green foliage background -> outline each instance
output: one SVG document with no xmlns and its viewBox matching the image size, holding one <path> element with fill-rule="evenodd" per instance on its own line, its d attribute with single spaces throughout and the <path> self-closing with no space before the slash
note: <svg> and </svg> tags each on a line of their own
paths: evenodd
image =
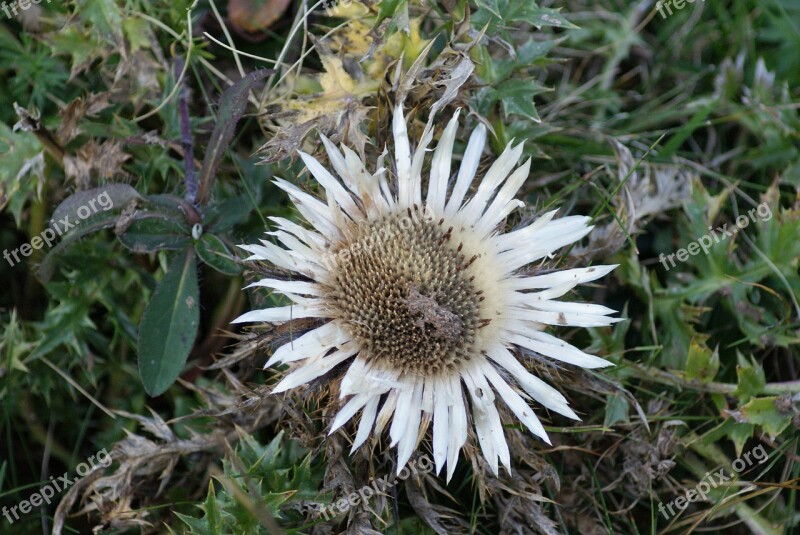
<svg viewBox="0 0 800 535">
<path fill-rule="evenodd" d="M 618 365 L 599 374 L 566 369 L 564 387 L 584 422 L 549 421 L 559 447 L 514 460 L 537 484 L 541 499 L 511 503 L 507 488 L 488 482 L 493 498 L 480 502 L 484 483 L 466 462 L 448 488 L 428 492 L 429 502 L 458 512 L 461 533 L 648 533 L 704 531 L 775 534 L 797 532 L 800 424 L 799 277 L 800 239 L 800 4 L 792 0 L 697 1 L 663 19 L 652 1 L 574 0 L 563 2 L 381 0 L 373 4 L 364 24 L 387 46 L 386 68 L 401 59 L 405 71 L 431 41 L 420 86 L 439 96 L 453 63 L 435 61 L 459 50 L 476 66 L 454 102 L 494 128 L 490 149 L 497 155 L 511 139 L 524 140 L 535 169 L 524 188 L 525 201 L 537 211 L 592 214 L 603 232 L 583 250 L 557 260 L 561 267 L 582 261 L 621 264 L 608 278 L 576 295 L 623 311 L 629 320 L 606 329 L 560 331 L 556 333 Z M 312 4 L 297 2 L 257 41 L 226 32 L 218 22 L 229 6 L 219 3 L 76 0 L 41 3 L 13 19 L 0 18 L 0 247 L 11 252 L 41 234 L 55 215 L 73 210 L 77 192 L 111 191 L 115 208 L 86 221 L 51 248 L 41 249 L 17 265 L 0 262 L 0 503 L 11 508 L 56 475 L 137 432 L 149 407 L 170 424 L 162 443 L 212 435 L 218 427 L 243 423 L 205 413 L 211 392 L 247 403 L 269 398 L 261 385 L 274 383 L 275 372 L 258 372 L 269 351 L 259 346 L 241 366 L 255 397 L 249 398 L 211 363 L 239 340 L 228 322 L 246 309 L 279 303 L 272 295 L 241 292 L 248 278 L 234 246 L 263 238 L 268 216 L 298 217 L 271 179 L 279 176 L 311 187 L 301 165 L 280 152 L 292 121 L 264 119 L 263 114 L 318 103 L 316 94 L 326 90 L 321 53 L 311 51 L 298 66 L 299 76 L 283 76 L 313 41 L 343 24 Z M 161 489 L 144 480 L 130 508 L 147 516 L 155 533 L 275 533 L 274 522 L 288 533 L 352 532 L 433 533 L 437 515 L 409 499 L 402 487 L 368 523 L 342 515 L 324 527 L 306 505 L 334 502 L 342 489 L 330 485 L 333 461 L 322 419 L 301 433 L 284 413 L 267 424 L 228 437 L 227 447 L 179 457 L 172 482 Z M 759 443 L 771 453 L 768 461 L 672 521 L 662 517 L 657 508 Z M 364 113 L 360 134 L 382 149 L 393 81 L 390 69 L 356 75 L 351 97 Z M 764 202 L 772 215 L 667 271 L 659 260 Z M 0 518 L 0 532 L 29 533 L 53 526 L 53 505 L 11 524 Z M 109 511 L 67 519 L 64 533 L 86 533 L 109 518 Z M 186 130 L 194 141 L 192 170 L 200 177 L 198 199 L 187 190 Z M 274 66 L 278 73 L 223 93 L 239 76 L 239 64 L 244 74 Z M 336 53 L 352 71 L 362 57 L 345 46 Z M 411 94 L 422 121 L 431 96 Z M 136 526 L 105 524 L 108 533 L 136 532 Z M 204 32 L 244 53 L 239 55 L 203 36 Z M 153 356 L 154 368 L 139 357 Z"/>
</svg>

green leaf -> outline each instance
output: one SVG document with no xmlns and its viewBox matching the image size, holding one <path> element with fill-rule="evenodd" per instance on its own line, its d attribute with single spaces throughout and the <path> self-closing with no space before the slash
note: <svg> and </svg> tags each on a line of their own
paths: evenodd
<svg viewBox="0 0 800 535">
<path fill-rule="evenodd" d="M 18 227 L 22 225 L 22 212 L 25 206 L 44 182 L 44 158 L 42 154 L 42 146 L 33 134 L 29 132 L 14 132 L 5 123 L 0 122 L 0 211 L 9 206 Z"/>
<path fill-rule="evenodd" d="M 604 423 L 604 427 L 610 427 L 619 422 L 629 422 L 629 412 L 630 406 L 628 401 L 624 396 L 618 395 L 614 395 L 609 398 L 606 407 Z"/>
<path fill-rule="evenodd" d="M 153 194 L 146 197 L 147 205 L 153 209 L 156 207 L 176 216 L 183 215 L 186 202 L 185 200 L 178 196 L 169 194 Z"/>
<path fill-rule="evenodd" d="M 675 133 L 664 145 L 659 151 L 659 156 L 666 158 L 671 157 L 684 142 L 697 129 L 705 126 L 707 116 L 718 106 L 718 101 L 714 100 L 704 107 L 696 112 L 694 116 Z"/>
<path fill-rule="evenodd" d="M 751 424 L 737 422 L 735 418 L 727 418 L 713 429 L 703 435 L 702 442 L 707 445 L 715 444 L 726 437 L 733 441 L 737 455 L 740 456 L 747 441 L 752 437 L 755 427 Z M 724 414 L 725 409 L 721 410 Z M 730 415 L 735 416 L 735 414 Z"/>
<path fill-rule="evenodd" d="M 222 535 L 222 527 L 221 514 L 217 503 L 213 481 L 210 480 L 208 495 L 204 507 L 209 532 L 214 535 Z"/>
<path fill-rule="evenodd" d="M 199 294 L 194 252 L 189 249 L 175 256 L 169 265 L 169 270 L 159 284 L 145 310 L 139 331 L 138 347 L 140 375 L 147 393 L 153 396 L 159 395 L 175 382 L 183 367 L 196 337 L 199 321 Z"/>
<path fill-rule="evenodd" d="M 115 0 L 76 0 L 76 14 L 84 21 L 90 23 L 97 32 L 111 41 L 116 44 L 122 44 L 122 33 L 123 17 L 120 9 Z"/>
<path fill-rule="evenodd" d="M 519 79 L 513 79 L 505 82 L 497 88 L 493 88 L 489 90 L 488 97 L 491 100 L 503 102 L 504 114 L 506 118 L 510 115 L 520 115 L 532 120 L 539 122 L 540 118 L 534 104 L 533 97 L 538 94 L 548 91 L 548 89 L 531 80 Z"/>
<path fill-rule="evenodd" d="M 749 363 L 739 354 L 739 364 L 737 367 L 737 388 L 734 393 L 738 397 L 744 401 L 755 396 L 761 392 L 766 382 L 765 374 L 762 366 L 753 360 Z"/>
<path fill-rule="evenodd" d="M 83 222 L 74 229 L 70 230 L 62 237 L 60 242 L 56 245 L 47 253 L 38 267 L 37 272 L 38 277 L 44 282 L 48 282 L 51 278 L 55 267 L 54 263 L 56 258 L 71 244 L 84 237 L 104 229 L 115 227 L 119 216 L 116 212 L 101 212 L 96 215 Z M 43 233 L 47 232 L 47 228 Z"/>
<path fill-rule="evenodd" d="M 162 250 L 181 250 L 191 243 L 191 231 L 185 223 L 175 220 L 164 214 L 156 212 L 144 212 L 137 215 L 135 219 L 124 233 L 118 236 L 119 240 L 129 249 L 135 253 L 147 253 Z"/>
<path fill-rule="evenodd" d="M 292 514 L 287 514 L 294 504 L 322 505 L 330 502 L 331 496 L 327 493 L 321 494 L 318 490 L 322 484 L 324 470 L 322 466 L 311 464 L 312 454 L 298 443 L 284 438 L 284 434 L 281 430 L 268 445 L 262 445 L 251 435 L 245 433 L 230 456 L 226 456 L 222 462 L 225 479 L 238 487 L 238 492 L 231 492 L 229 485 L 211 487 L 202 508 L 206 514 L 200 519 L 182 516 L 182 520 L 191 527 L 191 532 L 200 535 L 236 534 L 270 535 L 276 532 L 262 523 L 263 517 L 254 515 L 254 511 L 243 503 L 239 496 L 247 495 L 286 529 L 286 533 L 298 533 Z"/>
<path fill-rule="evenodd" d="M 734 422 L 728 434 L 734 445 L 737 456 L 741 455 L 746 443 L 753 435 L 755 429 L 754 425 L 750 424 L 738 423 Z"/>
<path fill-rule="evenodd" d="M 474 28 L 481 28 L 488 23 L 491 23 L 486 33 L 493 34 L 495 25 L 498 21 L 507 26 L 513 22 L 521 22 L 531 24 L 539 28 L 547 26 L 574 29 L 579 28 L 565 19 L 557 9 L 543 8 L 539 7 L 531 0 L 522 1 L 516 0 L 476 0 L 479 9 L 472 17 L 472 23 Z"/>
<path fill-rule="evenodd" d="M 208 199 L 212 185 L 224 151 L 229 144 L 235 132 L 236 125 L 244 112 L 249 91 L 256 82 L 272 74 L 275 70 L 269 69 L 264 69 L 249 74 L 224 91 L 221 97 L 216 124 L 205 152 L 203 164 L 198 177 L 199 192 L 197 200 L 197 204 L 204 204 Z"/>
<path fill-rule="evenodd" d="M 150 40 L 149 25 L 144 19 L 137 17 L 126 17 L 122 23 L 122 27 L 131 47 L 131 52 L 135 52 L 141 49 L 151 48 Z"/>
<path fill-rule="evenodd" d="M 539 60 L 545 57 L 548 52 L 557 44 L 556 40 L 539 41 L 531 39 L 519 48 L 516 52 L 516 57 L 511 59 L 503 60 L 498 60 L 491 58 L 487 48 L 482 46 L 475 50 L 481 55 L 480 67 L 491 77 L 485 79 L 489 82 L 496 82 L 507 79 L 513 73 L 533 65 Z"/>
<path fill-rule="evenodd" d="M 790 412 L 786 414 L 782 414 L 776 407 L 776 402 L 779 397 L 768 397 L 754 398 L 740 408 L 735 414 L 736 419 L 740 422 L 745 422 L 760 426 L 774 439 L 790 425 L 793 414 Z"/>
<path fill-rule="evenodd" d="M 221 273 L 228 275 L 237 275 L 241 273 L 241 268 L 236 262 L 224 243 L 216 236 L 211 234 L 204 234 L 195 244 L 196 251 L 199 257 L 203 262 Z"/>
<path fill-rule="evenodd" d="M 539 41 L 532 39 L 522 45 L 517 52 L 517 62 L 521 65 L 530 65 L 540 59 L 544 58 L 555 45 L 564 39 L 554 40 Z"/>
<path fill-rule="evenodd" d="M 213 532 L 209 530 L 207 522 L 203 519 L 196 519 L 180 513 L 175 512 L 176 516 L 182 521 L 188 525 L 190 529 L 190 533 L 194 535 L 212 535 Z"/>
<path fill-rule="evenodd" d="M 212 205 L 208 206 L 205 214 L 204 221 L 207 230 L 219 233 L 229 231 L 235 226 L 244 222 L 250 217 L 251 213 L 247 210 L 243 210 L 241 206 L 249 204 L 248 196 L 243 195 L 230 198 Z"/>
<path fill-rule="evenodd" d="M 96 59 L 102 57 L 108 50 L 97 38 L 95 34 L 77 27 L 73 26 L 60 29 L 59 31 L 47 34 L 45 38 L 54 55 L 67 55 L 71 58 L 70 75 L 73 76 L 85 69 Z"/>
<path fill-rule="evenodd" d="M 704 340 L 692 339 L 687 357 L 686 374 L 686 378 L 690 380 L 696 380 L 705 383 L 711 382 L 717 374 L 720 365 L 718 352 L 717 348 L 712 352 L 706 345 Z"/>
<path fill-rule="evenodd" d="M 393 17 L 402 5 L 406 3 L 406 0 L 381 0 L 375 24 L 376 28 L 384 19 Z"/>
<path fill-rule="evenodd" d="M 126 184 L 108 184 L 108 185 L 78 192 L 64 199 L 54 211 L 52 219 L 58 222 L 65 218 L 74 223 L 88 218 L 86 214 L 90 215 L 113 210 L 123 210 L 132 199 L 141 199 L 140 194 L 132 187 Z"/>
</svg>

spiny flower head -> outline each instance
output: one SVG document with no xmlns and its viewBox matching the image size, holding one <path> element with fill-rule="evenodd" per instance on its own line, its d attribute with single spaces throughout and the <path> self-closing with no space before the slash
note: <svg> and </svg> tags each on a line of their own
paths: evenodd
<svg viewBox="0 0 800 535">
<path fill-rule="evenodd" d="M 498 396 L 527 428 L 549 444 L 549 438 L 528 400 L 573 419 L 578 419 L 562 394 L 527 370 L 516 356 L 521 348 L 563 362 L 589 369 L 611 365 L 543 331 L 546 326 L 607 326 L 621 319 L 609 317 L 614 311 L 601 305 L 558 301 L 576 285 L 601 278 L 616 266 L 597 266 L 529 275 L 522 270 L 590 233 L 589 217 L 573 216 L 554 219 L 555 211 L 548 212 L 529 225 L 507 233 L 502 231 L 508 215 L 525 204 L 513 198 L 529 175 L 531 160 L 518 167 L 523 145 L 509 146 L 474 185 L 487 134 L 482 124 L 473 131 L 458 170 L 451 181 L 451 161 L 459 113 L 448 123 L 433 154 L 426 182 L 422 175 L 425 154 L 434 132 L 430 121 L 417 148 L 412 153 L 402 110 L 398 107 L 393 116 L 394 158 L 391 181 L 383 153 L 372 174 L 354 152 L 345 146 L 338 148 L 322 135 L 332 171 L 303 151 L 300 156 L 326 195 L 323 201 L 278 178 L 276 184 L 287 193 L 311 229 L 279 217 L 270 218 L 279 229 L 271 233 L 283 246 L 265 240 L 259 245 L 241 245 L 253 255 L 247 259 L 265 261 L 294 274 L 293 280 L 263 279 L 251 285 L 270 288 L 290 298 L 293 305 L 250 311 L 234 321 L 282 323 L 299 318 L 319 318 L 323 324 L 277 349 L 266 364 L 288 363 L 293 369 L 274 387 L 275 394 L 300 387 L 342 365 L 347 368 L 338 390 L 341 398 L 346 400 L 331 424 L 331 434 L 361 412 L 352 450 L 388 427 L 392 446 L 398 447 L 398 472 L 404 467 L 432 422 L 432 447 L 437 473 L 446 465 L 448 481 L 452 476 L 459 453 L 472 429 L 493 472 L 497 474 L 499 460 L 510 472 L 510 454 L 495 401 Z"/>
</svg>

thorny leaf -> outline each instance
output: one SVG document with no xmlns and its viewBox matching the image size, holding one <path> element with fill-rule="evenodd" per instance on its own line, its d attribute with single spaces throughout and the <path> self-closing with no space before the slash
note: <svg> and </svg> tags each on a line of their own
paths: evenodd
<svg viewBox="0 0 800 535">
<path fill-rule="evenodd" d="M 559 10 L 539 7 L 531 0 L 524 2 L 518 2 L 514 0 L 476 0 L 480 9 L 473 15 L 473 23 L 481 26 L 488 23 L 492 23 L 492 28 L 500 22 L 507 27 L 512 22 L 521 22 L 528 23 L 537 27 L 550 26 L 574 29 L 579 28 L 566 20 Z"/>
<path fill-rule="evenodd" d="M 56 511 L 53 532 L 56 535 L 61 533 L 65 516 L 80 496 L 84 506 L 78 513 L 100 512 L 108 525 L 120 528 L 147 525 L 149 514 L 146 510 L 134 511 L 132 504 L 136 492 L 145 493 L 145 481 L 160 479 L 162 488 L 169 481 L 180 457 L 197 452 L 216 450 L 219 437 L 202 435 L 196 436 L 189 440 L 177 440 L 166 442 L 153 442 L 139 435 L 128 433 L 128 437 L 115 445 L 110 455 L 114 462 L 115 466 L 109 475 L 102 475 L 100 471 L 93 472 L 94 477 L 84 477 L 72 486 L 59 504 Z"/>
<path fill-rule="evenodd" d="M 519 115 L 529 119 L 537 123 L 542 122 L 534 104 L 533 96 L 549 90 L 532 80 L 517 79 L 505 80 L 499 87 L 488 89 L 486 97 L 489 102 L 502 101 L 505 119 L 512 115 Z"/>
<path fill-rule="evenodd" d="M 784 399 L 774 396 L 770 397 L 757 397 L 752 399 L 735 411 L 723 411 L 727 416 L 731 417 L 738 423 L 748 423 L 761 427 L 773 440 L 791 424 L 793 416 L 797 414 L 790 403 L 785 411 L 787 404 Z"/>
<path fill-rule="evenodd" d="M 113 90 L 117 100 L 125 98 L 133 105 L 137 113 L 144 107 L 154 105 L 160 105 L 163 92 L 160 79 L 165 68 L 163 58 L 159 57 L 161 53 L 142 50 L 140 50 L 121 60 L 113 74 L 114 78 Z M 169 108 L 164 108 L 161 112 L 168 121 L 169 113 Z"/>
<path fill-rule="evenodd" d="M 718 347 L 712 352 L 701 337 L 692 340 L 687 357 L 686 372 L 687 379 L 699 381 L 705 383 L 713 381 L 720 367 Z"/>
<path fill-rule="evenodd" d="M 463 56 L 457 64 L 449 72 L 446 68 L 443 73 L 443 79 L 435 84 L 444 86 L 445 90 L 443 94 L 433 105 L 430 112 L 432 115 L 445 107 L 457 97 L 459 89 L 465 84 L 475 70 L 474 64 L 470 58 Z"/>
<path fill-rule="evenodd" d="M 737 388 L 734 393 L 738 397 L 745 402 L 760 393 L 766 383 L 766 377 L 763 365 L 757 361 L 751 356 L 750 360 L 745 359 L 742 355 L 737 353 L 739 362 L 736 368 L 737 378 Z"/>
<path fill-rule="evenodd" d="M 494 500 L 498 508 L 498 517 L 501 519 L 502 534 L 560 535 L 557 523 L 550 518 L 539 503 L 516 496 L 497 495 Z"/>
<path fill-rule="evenodd" d="M 469 524 L 458 511 L 432 503 L 428 496 L 422 480 L 436 480 L 428 474 L 413 476 L 407 479 L 404 486 L 410 503 L 417 515 L 425 521 L 427 525 L 439 535 L 452 535 L 460 533 L 469 533 Z"/>
<path fill-rule="evenodd" d="M 278 416 L 278 401 L 264 390 L 257 394 L 258 403 L 241 403 L 241 398 L 254 395 L 252 391 L 243 391 L 232 385 L 216 385 L 214 390 L 183 383 L 187 387 L 197 392 L 206 402 L 208 408 L 182 418 L 185 422 L 203 416 L 212 416 L 214 430 L 201 434 L 191 431 L 188 439 L 179 439 L 163 420 L 154 413 L 154 418 L 122 414 L 133 417 L 146 429 L 156 436 L 155 441 L 129 431 L 126 438 L 116 444 L 110 454 L 113 463 L 108 474 L 99 469 L 82 478 L 69 489 L 56 510 L 53 535 L 61 535 L 66 516 L 79 499 L 82 507 L 78 514 L 99 513 L 102 521 L 96 529 L 111 528 L 122 530 L 134 527 L 152 526 L 150 520 L 158 509 L 149 509 L 148 504 L 156 503 L 157 494 L 168 484 L 178 485 L 201 478 L 210 463 L 219 457 L 226 442 L 231 444 L 265 426 L 273 424 Z M 196 460 L 188 465 L 189 471 L 175 475 L 175 471 L 180 469 L 179 461 L 193 454 Z"/>
<path fill-rule="evenodd" d="M 79 97 L 73 100 L 65 107 L 60 112 L 61 121 L 56 134 L 57 139 L 62 145 L 66 145 L 70 141 L 82 133 L 78 125 L 84 117 L 92 117 L 112 105 L 110 101 L 111 96 L 108 92 L 98 93 L 99 94 L 91 93 L 85 98 Z"/>
<path fill-rule="evenodd" d="M 417 59 L 397 83 L 397 99 L 405 99 L 407 95 L 412 92 L 422 100 L 438 97 L 430 106 L 429 120 L 425 131 L 432 127 L 432 122 L 436 114 L 457 99 L 459 93 L 470 79 L 475 71 L 475 64 L 467 54 L 470 48 L 479 42 L 482 33 L 476 36 L 461 49 L 457 50 L 447 47 L 425 67 L 423 63 L 434 42 L 430 42 Z M 439 94 L 443 86 L 444 90 Z"/>
<path fill-rule="evenodd" d="M 80 19 L 88 23 L 98 31 L 109 43 L 113 45 L 124 54 L 124 43 L 122 33 L 122 29 L 123 15 L 115 0 L 76 0 L 76 13 Z"/>
<path fill-rule="evenodd" d="M 122 24 L 123 33 L 127 38 L 130 44 L 130 51 L 135 54 L 140 50 L 153 47 L 154 36 L 148 22 L 143 19 L 136 17 L 126 17 Z"/>
<path fill-rule="evenodd" d="M 420 31 L 420 18 L 409 20 L 409 33 L 395 32 L 385 42 L 382 37 L 387 26 L 379 24 L 369 31 L 366 23 L 359 19 L 368 14 L 360 4 L 354 3 L 343 16 L 353 18 L 329 40 L 314 43 L 325 71 L 311 82 L 305 77 L 296 77 L 288 88 L 302 87 L 301 94 L 272 100 L 265 119 L 276 134 L 259 150 L 265 155 L 264 161 L 268 163 L 293 155 L 314 128 L 336 142 L 353 146 L 364 160 L 368 139 L 361 127 L 368 122 L 368 106 L 365 99 L 376 94 L 386 78 L 388 70 L 393 69 L 394 105 L 400 105 L 413 90 L 417 101 L 431 100 L 431 110 L 425 135 L 431 130 L 436 113 L 456 99 L 461 88 L 468 82 L 474 71 L 474 64 L 468 55 L 470 48 L 479 42 L 483 34 L 472 35 L 469 42 L 460 44 L 457 50 L 447 46 L 436 58 L 425 65 L 435 41 L 422 38 Z M 321 90 L 309 92 L 307 88 L 315 82 Z"/>
<path fill-rule="evenodd" d="M 10 314 L 9 319 L 0 335 L 0 358 L 3 362 L 0 366 L 0 378 L 5 377 L 9 371 L 14 370 L 24 373 L 29 373 L 29 370 L 24 363 L 24 358 L 32 353 L 37 345 L 33 342 L 21 342 L 23 327 L 18 316 L 18 312 L 15 308 Z"/>
<path fill-rule="evenodd" d="M 99 143 L 95 139 L 91 139 L 77 151 L 74 156 L 64 155 L 64 168 L 67 178 L 74 180 L 79 189 L 86 189 L 91 183 L 93 175 L 102 180 L 107 180 L 123 172 L 122 164 L 132 157 L 122 150 L 121 142 L 117 140 L 105 140 Z"/>
<path fill-rule="evenodd" d="M 549 519 L 542 507 L 542 503 L 548 503 L 552 501 L 544 497 L 542 489 L 543 484 L 552 484 L 556 494 L 560 488 L 557 473 L 548 460 L 535 453 L 541 442 L 525 432 L 514 432 L 510 437 L 509 445 L 512 457 L 524 460 L 531 468 L 520 465 L 509 475 L 503 474 L 499 478 L 489 477 L 487 483 L 492 489 L 491 501 L 497 506 L 502 528 L 501 533 L 517 533 L 551 535 L 558 533 L 555 522 Z"/>
<path fill-rule="evenodd" d="M 26 132 L 14 132 L 7 125 L 0 123 L 0 213 L 8 206 L 18 226 L 21 221 L 23 208 L 32 196 L 40 196 L 45 179 L 44 174 L 45 160 L 41 145 L 33 134 Z"/>
<path fill-rule="evenodd" d="M 68 55 L 71 59 L 69 80 L 73 80 L 84 71 L 88 70 L 97 59 L 105 60 L 112 52 L 112 48 L 102 45 L 95 34 L 89 30 L 81 28 L 78 23 L 72 23 L 54 32 L 44 35 L 43 39 L 48 43 L 54 55 Z"/>
<path fill-rule="evenodd" d="M 360 18 L 353 18 L 347 22 L 345 27 L 330 36 L 328 44 L 331 49 L 334 53 L 340 52 L 357 57 L 361 57 L 360 62 L 364 63 L 368 60 L 373 58 L 376 50 L 380 43 L 376 43 L 376 35 L 370 33 L 370 26 Z M 354 2 L 350 5 L 356 6 L 360 6 L 363 10 L 361 17 L 368 15 L 368 9 L 358 2 Z M 370 62 L 370 66 L 364 69 L 371 76 L 371 66 L 373 62 Z M 334 9 L 338 9 L 342 4 L 340 1 Z M 386 66 L 381 62 L 379 67 Z"/>
<path fill-rule="evenodd" d="M 167 441 L 174 441 L 176 438 L 174 434 L 167 424 L 163 420 L 160 415 L 151 408 L 149 408 L 153 418 L 148 418 L 144 416 L 126 412 L 127 411 L 117 411 L 117 413 L 127 418 L 130 418 L 135 420 L 147 431 L 158 438 Z"/>
<path fill-rule="evenodd" d="M 431 40 L 411 65 L 407 71 L 400 76 L 402 64 L 398 62 L 395 76 L 396 80 L 394 84 L 395 92 L 395 105 L 403 105 L 409 93 L 415 87 L 415 83 L 419 78 L 422 67 L 427 56 L 435 43 Z"/>
<path fill-rule="evenodd" d="M 542 498 L 542 486 L 546 485 L 555 492 L 560 492 L 562 484 L 557 470 L 552 465 L 541 449 L 542 441 L 520 428 L 507 433 L 509 447 L 512 457 L 522 461 L 511 476 L 521 475 L 530 487 L 524 495 L 529 499 L 538 500 Z"/>
<path fill-rule="evenodd" d="M 156 64 L 154 70 L 152 60 L 147 64 L 146 56 L 141 55 L 145 48 L 154 48 L 155 39 L 148 23 L 142 19 L 127 15 L 116 0 L 77 0 L 74 15 L 63 19 L 59 24 L 59 30 L 45 35 L 45 39 L 50 46 L 54 54 L 71 56 L 70 80 L 74 80 L 78 75 L 91 67 L 99 58 L 103 67 L 101 71 L 103 75 L 109 77 L 115 90 L 123 89 L 120 84 L 127 83 L 129 78 L 140 82 L 139 87 L 125 92 L 130 94 L 132 102 L 136 103 L 143 94 L 133 95 L 140 89 L 161 91 L 159 84 L 155 77 L 156 71 L 163 71 L 163 65 Z M 116 72 L 112 73 L 105 61 L 115 54 L 119 54 L 119 61 L 115 62 Z M 155 54 L 163 60 L 160 51 L 152 50 Z M 154 99 L 157 94 L 150 94 Z"/>
<path fill-rule="evenodd" d="M 381 535 L 381 532 L 374 530 L 372 526 L 369 515 L 365 513 L 358 513 L 354 517 L 350 522 L 347 528 L 346 535 Z"/>
<path fill-rule="evenodd" d="M 654 481 L 664 476 L 675 466 L 674 455 L 678 446 L 678 434 L 673 426 L 662 426 L 657 434 L 652 435 L 646 431 L 644 427 L 637 425 L 630 434 L 628 439 L 621 446 L 623 457 L 623 468 L 618 478 L 607 486 L 608 490 L 620 484 L 626 487 L 633 495 L 643 497 L 650 493 Z"/>
<path fill-rule="evenodd" d="M 34 132 L 40 130 L 41 126 L 40 119 L 40 112 L 36 109 L 28 110 L 14 102 L 13 104 L 15 112 L 19 118 L 18 122 L 14 124 L 13 131 Z"/>
<path fill-rule="evenodd" d="M 365 76 L 359 64 L 352 62 L 347 70 L 342 59 L 333 55 L 323 43 L 318 43 L 317 47 L 324 70 L 317 78 L 321 91 L 310 95 L 302 95 L 287 99 L 282 99 L 273 103 L 264 119 L 275 122 L 271 127 L 276 131 L 275 136 L 258 150 L 265 155 L 264 162 L 273 162 L 294 154 L 300 147 L 306 135 L 315 128 L 320 132 L 330 136 L 334 142 L 344 142 L 355 147 L 363 158 L 365 145 L 368 140 L 360 128 L 367 116 L 367 109 L 361 101 L 375 92 L 378 86 L 377 82 Z"/>
<path fill-rule="evenodd" d="M 355 490 L 356 486 L 353 474 L 344 455 L 345 450 L 341 435 L 337 433 L 330 436 L 326 446 L 327 463 L 325 476 L 324 489 L 334 491 L 334 499 L 338 496 L 346 496 Z"/>
</svg>

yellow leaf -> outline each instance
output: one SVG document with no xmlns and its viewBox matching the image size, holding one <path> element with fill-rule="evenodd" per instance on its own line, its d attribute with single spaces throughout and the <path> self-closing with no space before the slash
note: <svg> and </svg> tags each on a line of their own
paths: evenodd
<svg viewBox="0 0 800 535">
<path fill-rule="evenodd" d="M 340 98 L 354 92 L 357 85 L 356 83 L 345 70 L 341 59 L 333 56 L 328 56 L 322 55 L 321 58 L 325 72 L 321 75 L 319 80 L 323 90 L 325 98 Z"/>
</svg>

